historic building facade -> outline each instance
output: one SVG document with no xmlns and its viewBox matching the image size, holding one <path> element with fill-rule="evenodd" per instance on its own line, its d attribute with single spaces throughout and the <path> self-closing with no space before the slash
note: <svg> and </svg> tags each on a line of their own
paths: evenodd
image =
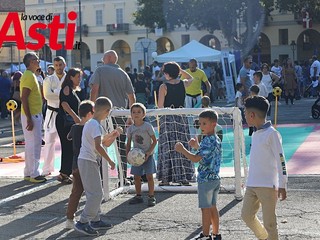
<svg viewBox="0 0 320 240">
<path fill-rule="evenodd" d="M 54 56 L 61 55 L 67 59 L 68 67 L 77 66 L 93 70 L 100 64 L 103 52 L 109 49 L 115 50 L 119 56 L 119 63 L 123 68 L 128 66 L 142 70 L 145 64 L 151 64 L 154 52 L 160 54 L 177 49 L 191 40 L 195 40 L 219 50 L 228 48 L 228 44 L 221 31 L 216 31 L 211 34 L 206 31 L 200 31 L 193 29 L 177 28 L 169 32 L 151 32 L 147 29 L 133 24 L 133 13 L 137 7 L 136 1 L 131 0 L 27 0 L 25 8 L 25 15 L 59 15 L 61 22 L 67 24 L 71 22 L 67 16 L 70 11 L 75 11 L 78 15 L 76 22 L 77 28 L 74 41 L 76 49 L 81 36 L 81 44 L 80 49 L 64 50 L 53 50 L 48 46 L 50 33 L 46 30 L 40 32 L 46 36 L 46 45 L 37 51 L 41 59 L 51 62 Z M 314 23 L 311 29 L 304 26 L 302 17 L 287 13 L 273 12 L 263 28 L 256 46 L 252 46 L 252 53 L 256 61 L 271 63 L 276 58 L 283 59 L 290 57 L 296 60 L 305 60 L 318 53 L 320 36 L 320 25 Z M 10 63 L 11 48 L 2 51 L 0 57 L 1 63 Z M 66 29 L 59 30 L 59 43 L 65 44 L 66 38 Z M 12 48 L 14 58 L 13 62 L 17 63 L 19 59 L 18 52 L 20 52 L 20 61 L 25 51 L 18 51 Z M 26 31 L 36 21 L 27 19 L 24 23 Z M 0 27 L 4 18 L 6 14 L 0 14 Z M 26 42 L 33 41 L 26 32 Z M 81 11 L 81 19 L 79 13 Z"/>
</svg>

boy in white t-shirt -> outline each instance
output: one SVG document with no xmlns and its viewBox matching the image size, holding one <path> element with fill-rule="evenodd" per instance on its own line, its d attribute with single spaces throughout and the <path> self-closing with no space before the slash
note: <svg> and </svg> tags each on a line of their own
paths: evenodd
<svg viewBox="0 0 320 240">
<path fill-rule="evenodd" d="M 263 75 L 261 71 L 256 71 L 253 75 L 254 84 L 258 86 L 259 87 L 259 91 L 258 95 L 261 96 L 265 97 L 266 98 L 268 97 L 268 93 L 267 89 L 265 85 L 261 80 Z"/>
<path fill-rule="evenodd" d="M 100 207 L 103 197 L 103 192 L 100 172 L 101 158 L 102 157 L 108 162 L 112 170 L 115 168 L 115 164 L 108 155 L 103 145 L 110 146 L 115 139 L 119 136 L 121 131 L 117 129 L 106 135 L 106 131 L 100 123 L 102 120 L 106 119 L 109 114 L 112 107 L 112 102 L 107 97 L 98 97 L 95 102 L 93 118 L 86 123 L 83 129 L 81 149 L 78 158 L 78 166 L 86 197 L 86 203 L 84 209 L 81 214 L 80 220 L 75 224 L 74 229 L 77 231 L 87 235 L 95 236 L 99 235 L 98 230 L 103 229 L 108 229 L 112 227 L 112 225 L 104 222 L 100 218 Z"/>
<path fill-rule="evenodd" d="M 271 122 L 266 120 L 266 117 L 269 106 L 269 102 L 264 97 L 258 96 L 254 96 L 246 99 L 245 106 L 245 114 L 246 120 L 249 126 L 253 126 L 257 129 L 252 136 L 252 142 L 250 152 L 250 162 L 245 195 L 243 201 L 242 214 L 242 218 L 247 225 L 254 233 L 258 239 L 278 240 L 278 234 L 276 214 L 276 204 L 279 197 L 281 202 L 286 199 L 287 195 L 286 189 L 288 180 L 284 152 L 282 146 L 281 136 L 277 130 L 273 128 Z M 257 213 L 260 206 L 262 206 L 263 224 L 258 220 Z"/>
</svg>

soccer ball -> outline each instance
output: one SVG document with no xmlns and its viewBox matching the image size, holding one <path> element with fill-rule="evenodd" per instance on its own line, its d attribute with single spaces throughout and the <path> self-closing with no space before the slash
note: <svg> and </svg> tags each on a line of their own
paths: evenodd
<svg viewBox="0 0 320 240">
<path fill-rule="evenodd" d="M 283 90 L 279 87 L 275 87 L 274 89 L 273 87 L 273 95 L 277 97 L 279 97 L 281 95 L 282 91 Z"/>
<path fill-rule="evenodd" d="M 17 105 L 18 106 L 16 101 L 14 100 L 9 100 L 6 104 L 7 110 L 9 111 L 13 111 L 17 109 Z"/>
<path fill-rule="evenodd" d="M 129 163 L 133 166 L 138 166 L 142 165 L 145 161 L 145 153 L 139 148 L 132 148 L 129 152 L 127 156 L 127 159 Z"/>
</svg>

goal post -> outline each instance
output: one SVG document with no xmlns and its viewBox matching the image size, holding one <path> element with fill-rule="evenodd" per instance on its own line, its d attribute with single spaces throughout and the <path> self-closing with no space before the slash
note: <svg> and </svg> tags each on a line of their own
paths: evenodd
<svg viewBox="0 0 320 240">
<path fill-rule="evenodd" d="M 219 118 L 218 122 L 221 127 L 223 133 L 222 148 L 223 155 L 221 161 L 221 169 L 220 173 L 222 180 L 222 186 L 224 183 L 223 178 L 228 177 L 234 179 L 232 185 L 228 187 L 228 191 L 234 191 L 236 200 L 241 200 L 243 196 L 243 188 L 247 173 L 246 155 L 241 113 L 238 107 L 212 107 L 218 114 Z M 197 119 L 200 113 L 206 109 L 198 108 L 179 108 L 175 109 L 169 108 L 163 108 L 159 109 L 147 109 L 146 117 L 146 121 L 153 125 L 157 138 L 159 137 L 159 120 L 162 116 L 171 115 L 183 116 L 192 120 L 179 124 L 187 124 L 190 129 L 195 127 L 192 119 Z M 119 174 L 120 179 L 119 184 L 114 185 L 115 179 L 119 177 L 115 176 L 115 172 L 110 174 L 110 170 L 107 164 L 103 164 L 103 184 L 106 199 L 112 197 L 126 189 L 127 191 L 129 187 L 123 186 L 123 175 L 121 170 Z M 113 131 L 112 117 L 120 117 L 125 119 L 130 116 L 130 110 L 126 109 L 113 109 L 107 121 L 108 123 L 106 127 L 109 131 Z M 175 186 L 155 187 L 155 190 L 184 191 L 190 192 L 192 189 L 196 190 L 196 184 L 192 184 L 192 186 L 183 186 L 179 187 Z M 121 165 L 121 159 L 116 140 L 113 145 L 114 152 L 110 152 L 108 148 L 108 152 L 111 158 L 117 162 L 117 166 Z M 158 142 L 158 143 L 155 149 L 155 160 L 158 161 L 158 150 L 158 145 L 164 143 Z M 196 129 L 192 129 L 199 133 L 201 133 Z M 128 168 L 128 176 L 130 172 Z M 145 189 L 144 185 L 141 189 Z M 154 185 L 157 186 L 157 181 Z M 167 124 L 171 124 L 169 121 Z"/>
</svg>

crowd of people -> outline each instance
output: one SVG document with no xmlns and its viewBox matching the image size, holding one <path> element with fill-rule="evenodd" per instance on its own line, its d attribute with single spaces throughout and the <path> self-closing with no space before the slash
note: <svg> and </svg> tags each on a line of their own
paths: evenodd
<svg viewBox="0 0 320 240">
<path fill-rule="evenodd" d="M 116 140 L 121 158 L 118 168 L 119 179 L 123 176 L 124 182 L 119 182 L 120 186 L 128 184 L 127 154 L 131 149 L 131 143 L 145 152 L 145 162 L 140 166 L 131 168 L 131 173 L 134 177 L 136 194 L 128 204 L 138 204 L 144 202 L 141 190 L 142 177 L 146 175 L 149 190 L 146 204 L 151 207 L 156 205 L 153 174 L 156 174 L 160 186 L 168 186 L 174 184 L 189 186 L 195 175 L 194 162 L 199 163 L 197 180 L 199 207 L 202 213 L 202 233 L 194 239 L 221 239 L 219 232 L 219 213 L 216 206 L 220 184 L 220 167 L 222 155 L 221 142 L 223 137 L 221 128 L 218 123 L 218 114 L 208 107 L 217 99 L 225 97 L 223 76 L 219 65 L 206 65 L 201 70 L 196 59 L 191 59 L 185 69 L 174 62 L 167 62 L 161 66 L 156 62 L 145 68 L 144 72 L 133 71 L 128 67 L 124 70 L 117 64 L 118 58 L 116 51 L 111 50 L 104 52 L 103 64 L 92 73 L 85 73 L 79 68 L 70 68 L 65 72 L 66 62 L 62 56 L 54 57 L 53 66 L 48 66 L 47 76 L 42 76 L 38 56 L 33 52 L 28 53 L 22 58 L 27 70 L 23 74 L 17 71 L 11 79 L 2 71 L 1 86 L 6 86 L 7 95 L 3 94 L 4 90 L 0 86 L 0 98 L 2 103 L 12 98 L 21 104 L 21 121 L 25 142 L 25 158 L 24 179 L 33 183 L 42 183 L 54 172 L 55 142 L 58 136 L 61 146 L 61 166 L 57 180 L 64 184 L 73 184 L 72 191 L 68 202 L 66 228 L 72 228 L 86 235 L 97 235 L 99 230 L 111 228 L 112 224 L 104 222 L 100 217 L 100 207 L 103 196 L 100 166 L 103 158 L 113 170 L 116 165 L 105 150 Z M 269 64 L 263 64 L 261 70 L 255 71 L 251 80 L 250 71 L 253 57 L 249 56 L 244 59 L 242 68 L 239 73 L 239 82 L 236 86 L 236 106 L 243 110 L 243 118 L 252 128 L 252 140 L 249 175 L 242 213 L 242 218 L 259 239 L 278 239 L 275 209 L 278 193 L 283 201 L 286 197 L 286 188 L 287 176 L 283 150 L 280 137 L 267 118 L 272 98 L 272 88 L 277 84 L 283 87 L 285 99 L 293 104 L 293 98 L 303 76 L 303 68 L 299 68 L 288 59 L 281 69 L 276 60 L 270 72 Z M 199 106 L 207 109 L 200 113 L 197 124 L 198 132 L 189 126 L 194 124 L 194 119 L 179 115 L 167 115 L 159 117 L 159 139 L 156 138 L 154 127 L 145 120 L 146 110 L 151 104 L 159 108 L 190 108 Z M 110 132 L 106 119 L 113 108 L 123 108 L 130 109 L 130 117 L 112 117 L 114 131 Z M 79 220 L 75 222 L 74 217 L 83 191 L 86 196 L 86 203 Z M 264 224 L 260 223 L 256 217 L 259 202 L 263 205 Z M 320 65 L 313 64 L 310 68 L 311 76 L 319 78 Z M 45 144 L 42 152 L 44 161 L 43 170 L 39 170 L 42 140 L 43 129 Z M 158 159 L 156 164 L 153 154 L 158 142 Z M 261 151 L 267 152 L 262 160 L 258 155 Z M 270 165 L 264 165 L 267 158 L 272 160 Z M 7 118 L 2 106 L 1 117 Z M 84 85 L 81 80 L 84 76 L 88 77 Z M 270 171 L 269 178 L 265 170 Z M 199 133 L 204 136 L 198 138 Z"/>
<path fill-rule="evenodd" d="M 320 87 L 319 83 L 320 63 L 315 55 L 307 61 L 302 62 L 296 61 L 293 62 L 290 58 L 285 59 L 281 64 L 278 59 L 274 59 L 271 67 L 268 63 L 262 63 L 260 69 L 257 65 L 253 66 L 253 58 L 249 55 L 243 59 L 243 65 L 239 72 L 238 82 L 244 86 L 243 94 L 243 98 L 248 96 L 250 87 L 253 85 L 258 85 L 258 87 L 262 88 L 266 87 L 268 95 L 266 97 L 270 103 L 275 99 L 272 93 L 273 87 L 280 87 L 282 90 L 281 98 L 285 100 L 286 105 L 288 105 L 290 100 L 291 105 L 294 105 L 294 100 L 299 100 L 303 97 L 311 97 L 318 98 Z M 261 83 L 257 84 L 254 79 L 253 75 L 258 72 L 262 72 Z M 261 96 L 265 96 L 264 90 L 258 94 Z M 268 114 L 270 116 L 270 108 Z"/>
</svg>

